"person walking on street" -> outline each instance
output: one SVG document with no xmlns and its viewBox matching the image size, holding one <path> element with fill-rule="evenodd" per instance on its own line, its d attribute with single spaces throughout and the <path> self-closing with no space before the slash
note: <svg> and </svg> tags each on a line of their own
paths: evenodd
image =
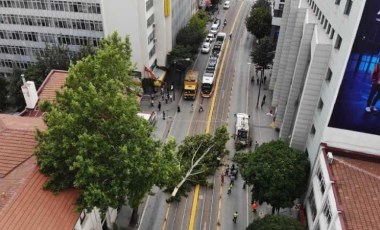
<svg viewBox="0 0 380 230">
<path fill-rule="evenodd" d="M 262 99 L 261 105 L 261 109 L 265 103 L 266 97 L 266 95 L 264 95 Z"/>
<path fill-rule="evenodd" d="M 266 80 L 267 78 L 264 74 L 264 84 L 266 84 Z"/>
<path fill-rule="evenodd" d="M 154 100 L 152 98 L 151 103 L 151 107 L 154 107 Z"/>
<path fill-rule="evenodd" d="M 224 185 L 224 174 L 222 172 L 221 177 L 221 185 Z"/>
<path fill-rule="evenodd" d="M 261 84 L 260 83 L 260 80 L 258 76 L 257 81 L 257 85 Z"/>
<path fill-rule="evenodd" d="M 235 213 L 233 215 L 233 221 L 235 224 L 239 215 L 237 211 L 235 211 Z"/>
<path fill-rule="evenodd" d="M 230 40 L 232 40 L 232 33 L 229 34 Z"/>
<path fill-rule="evenodd" d="M 163 111 L 163 120 L 165 120 L 165 111 Z"/>
<path fill-rule="evenodd" d="M 204 110 L 202 104 L 200 104 L 199 112 L 203 112 Z"/>
<path fill-rule="evenodd" d="M 177 111 L 179 114 L 180 110 L 180 106 L 177 107 Z"/>
<path fill-rule="evenodd" d="M 233 185 L 231 183 L 228 188 L 227 194 L 230 195 L 232 190 Z"/>
<path fill-rule="evenodd" d="M 225 171 L 225 176 L 229 176 L 229 165 L 227 165 L 227 167 Z"/>
<path fill-rule="evenodd" d="M 162 110 L 161 109 L 161 102 L 159 100 L 158 105 L 158 111 Z"/>
</svg>

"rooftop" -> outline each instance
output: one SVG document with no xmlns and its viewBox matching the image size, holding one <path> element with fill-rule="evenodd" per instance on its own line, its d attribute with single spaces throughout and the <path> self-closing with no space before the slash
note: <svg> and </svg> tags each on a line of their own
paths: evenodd
<svg viewBox="0 0 380 230">
<path fill-rule="evenodd" d="M 335 181 L 338 204 L 340 206 L 343 213 L 343 220 L 347 228 L 345 229 L 354 230 L 358 229 L 363 230 L 372 230 L 378 228 L 380 220 L 380 213 L 379 209 L 380 205 L 380 156 L 368 155 L 367 154 L 351 152 L 335 150 L 327 150 L 332 152 L 334 156 L 334 160 L 333 164 L 329 165 L 329 169 L 332 175 L 332 179 Z"/>
<path fill-rule="evenodd" d="M 39 173 L 34 155 L 33 156 L 37 142 L 35 139 L 36 129 L 45 130 L 46 126 L 43 121 L 41 112 L 36 108 L 33 110 L 26 110 L 19 116 L 0 114 L 0 226 L 6 226 L 6 229 L 72 229 L 79 217 L 79 213 L 74 212 L 75 202 L 79 195 L 79 191 L 70 189 L 55 195 L 49 191 L 44 191 L 42 187 L 48 178 Z M 46 78 L 38 91 L 40 101 L 45 100 L 54 101 L 56 96 L 55 92 L 63 87 L 67 72 L 65 71 L 52 70 Z"/>
<path fill-rule="evenodd" d="M 56 92 L 62 89 L 64 86 L 65 81 L 68 75 L 68 71 L 58 70 L 51 70 L 39 88 L 37 93 L 39 97 L 39 103 L 43 101 L 47 100 L 51 102 L 55 101 L 56 97 Z M 38 108 L 33 109 L 35 110 L 24 110 L 21 114 L 21 116 L 36 117 L 42 116 L 42 112 L 38 110 Z"/>
</svg>

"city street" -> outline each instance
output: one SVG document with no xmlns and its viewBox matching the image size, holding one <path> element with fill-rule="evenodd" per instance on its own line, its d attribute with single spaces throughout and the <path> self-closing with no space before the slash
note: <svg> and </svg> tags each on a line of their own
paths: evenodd
<svg viewBox="0 0 380 230">
<path fill-rule="evenodd" d="M 174 136 L 178 144 L 188 135 L 206 132 L 206 128 L 210 120 L 210 133 L 214 132 L 216 128 L 222 125 L 226 125 L 231 136 L 235 130 L 235 121 L 234 114 L 241 112 L 250 114 L 250 129 L 254 144 L 256 140 L 260 144 L 277 138 L 278 134 L 271 125 L 272 117 L 266 115 L 270 109 L 271 96 L 269 90 L 264 90 L 269 84 L 269 70 L 264 71 L 267 78 L 266 85 L 261 88 L 260 105 L 262 97 L 266 94 L 266 104 L 256 109 L 256 104 L 258 93 L 258 85 L 250 81 L 250 76 L 256 76 L 255 68 L 249 57 L 254 37 L 248 33 L 245 27 L 245 18 L 248 13 L 253 2 L 249 1 L 237 1 L 227 10 L 220 9 L 219 13 L 216 17 L 222 20 L 227 19 L 228 24 L 222 31 L 233 35 L 232 39 L 226 39 L 217 81 L 217 87 L 212 97 L 203 99 L 198 93 L 196 101 L 186 101 L 179 97 L 183 91 L 176 89 L 176 100 L 168 104 L 162 102 L 162 108 L 158 115 L 157 128 L 155 132 L 156 137 L 163 140 L 170 136 Z M 181 201 L 168 204 L 165 201 L 169 196 L 155 187 L 153 196 L 148 196 L 144 205 L 141 209 L 139 229 L 188 229 L 190 225 L 195 229 L 244 229 L 254 218 L 250 208 L 251 201 L 249 188 L 243 189 L 243 181 L 240 175 L 235 182 L 231 195 L 227 195 L 227 187 L 230 182 L 228 177 L 225 178 L 225 184 L 221 185 L 220 176 L 227 164 L 232 165 L 232 159 L 235 152 L 232 136 L 226 145 L 230 155 L 223 159 L 224 164 L 209 181 L 213 186 L 200 187 L 198 196 L 194 197 L 194 190 L 186 197 L 182 197 Z M 199 54 L 193 68 L 199 72 L 199 85 L 201 82 L 203 73 L 205 69 L 209 55 Z M 142 101 L 142 109 L 153 110 L 149 105 L 149 101 Z M 266 214 L 272 210 L 264 205 L 257 210 Z M 232 217 L 236 210 L 239 214 L 237 224 L 233 224 Z M 205 112 L 198 112 L 198 107 L 202 103 Z M 166 120 L 162 116 L 162 109 L 166 114 Z M 181 107 L 181 112 L 177 113 L 177 106 Z M 191 111 L 191 104 L 194 104 L 194 112 Z M 153 108 L 157 111 L 157 107 Z"/>
</svg>

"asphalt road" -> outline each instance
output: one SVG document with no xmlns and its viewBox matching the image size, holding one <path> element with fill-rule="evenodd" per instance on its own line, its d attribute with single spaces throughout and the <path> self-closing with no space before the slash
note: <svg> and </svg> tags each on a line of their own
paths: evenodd
<svg viewBox="0 0 380 230">
<path fill-rule="evenodd" d="M 187 101 L 178 98 L 177 102 L 181 109 L 180 114 L 176 110 L 176 104 L 165 108 L 168 118 L 165 123 L 157 124 L 165 127 L 160 127 L 161 132 L 157 134 L 159 138 L 164 140 L 169 136 L 174 136 L 178 144 L 188 135 L 205 132 L 209 114 L 212 110 L 210 134 L 220 125 L 227 125 L 230 134 L 234 134 L 234 113 L 243 112 L 250 114 L 252 121 L 250 125 L 252 130 L 256 127 L 263 127 L 268 128 L 268 135 L 264 139 L 271 139 L 274 131 L 270 129 L 270 118 L 265 117 L 265 112 L 255 109 L 258 87 L 251 84 L 249 75 L 254 74 L 254 64 L 248 64 L 250 60 L 249 55 L 254 38 L 245 29 L 245 18 L 248 14 L 253 1 L 232 1 L 230 9 L 225 11 L 221 9 L 217 17 L 223 21 L 227 17 L 228 25 L 222 30 L 228 34 L 232 31 L 233 36 L 231 40 L 227 38 L 218 82 L 218 90 L 214 93 L 213 98 L 203 99 L 198 95 L 196 101 Z M 200 188 L 197 203 L 196 214 L 194 218 L 194 229 L 244 229 L 252 221 L 253 217 L 250 211 L 250 199 L 249 188 L 242 190 L 243 182 L 240 175 L 235 183 L 231 195 L 227 195 L 227 185 L 229 185 L 229 178 L 225 177 L 225 184 L 221 187 L 220 174 L 225 171 L 223 166 L 215 175 L 208 179 L 213 186 Z M 146 204 L 142 212 L 139 229 L 143 230 L 148 229 L 188 229 L 193 205 L 194 191 L 190 193 L 188 197 L 183 197 L 181 202 L 168 204 L 164 200 L 169 196 L 156 188 L 154 188 L 155 195 L 147 198 Z M 193 68 L 199 71 L 200 83 L 209 55 L 199 54 Z M 231 153 L 224 160 L 224 164 L 232 164 L 231 160 L 235 152 L 232 137 L 226 146 Z M 253 139 L 263 143 L 263 135 L 259 132 L 254 132 Z M 232 215 L 236 211 L 240 212 L 236 225 L 232 221 Z M 205 111 L 200 114 L 197 110 L 201 102 Z M 191 112 L 191 104 L 194 104 L 194 112 Z"/>
</svg>

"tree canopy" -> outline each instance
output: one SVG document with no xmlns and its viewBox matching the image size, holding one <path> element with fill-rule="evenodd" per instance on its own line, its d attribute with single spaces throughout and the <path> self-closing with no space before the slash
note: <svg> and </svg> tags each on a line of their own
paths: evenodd
<svg viewBox="0 0 380 230">
<path fill-rule="evenodd" d="M 192 17 L 187 25 L 179 31 L 176 37 L 176 41 L 177 45 L 181 45 L 185 47 L 191 47 L 191 52 L 193 55 L 197 53 L 198 53 L 198 49 L 200 45 L 203 41 L 207 34 L 206 25 L 207 27 L 208 18 L 208 14 L 203 11 L 199 11 Z"/>
<path fill-rule="evenodd" d="M 184 71 L 193 63 L 192 58 L 193 54 L 191 52 L 191 47 L 187 46 L 180 45 L 176 45 L 168 55 L 168 62 L 171 66 L 176 60 L 176 69 L 180 69 L 180 70 Z M 190 58 L 190 61 L 186 61 L 187 58 Z"/>
<path fill-rule="evenodd" d="M 300 197 L 305 191 L 309 174 L 310 166 L 307 156 L 300 151 L 288 147 L 287 143 L 278 140 L 263 144 L 254 152 L 245 153 L 240 153 L 237 155 L 244 154 L 237 158 L 240 166 L 242 175 L 246 180 L 248 184 L 253 185 L 252 194 L 252 199 L 260 202 L 258 203 L 266 202 L 272 205 L 273 209 L 272 211 L 277 210 L 280 208 L 292 207 L 295 199 Z M 246 161 L 245 165 L 240 163 Z"/>
<path fill-rule="evenodd" d="M 270 38 L 268 37 L 264 37 L 264 38 L 260 40 L 259 44 L 252 48 L 251 57 L 252 62 L 264 68 L 266 68 L 267 65 L 271 64 L 275 55 L 274 49 L 275 49 L 274 45 Z"/>
<path fill-rule="evenodd" d="M 179 190 L 179 195 L 185 195 L 190 190 L 192 186 L 199 183 L 205 185 L 208 176 L 214 173 L 217 167 L 217 157 L 222 158 L 226 153 L 225 145 L 229 138 L 228 132 L 226 126 L 221 126 L 216 130 L 214 135 L 208 134 L 199 134 L 186 137 L 183 142 L 178 148 L 178 157 L 180 164 L 180 177 L 177 178 L 169 189 L 171 192 L 176 186 Z"/>
<path fill-rule="evenodd" d="M 117 208 L 124 204 L 127 195 L 129 204 L 135 211 L 145 194 L 150 191 L 153 185 L 164 186 L 172 180 L 172 173 L 178 172 L 178 164 L 173 143 L 162 144 L 151 137 L 153 127 L 147 122 L 136 115 L 139 109 L 135 96 L 132 92 L 128 91 L 131 80 L 130 72 L 133 68 L 130 61 L 131 50 L 128 38 L 123 40 L 115 33 L 101 41 L 101 46 L 96 54 L 86 58 L 70 68 L 68 80 L 62 93 L 57 93 L 56 103 L 42 107 L 48 109 L 45 119 L 47 131 L 37 133 L 38 144 L 36 150 L 37 161 L 41 172 L 50 178 L 44 187 L 54 192 L 59 192 L 68 188 L 77 188 L 80 192 L 80 198 L 78 202 L 78 210 L 90 210 L 96 207 L 103 211 L 110 207 Z"/>
<path fill-rule="evenodd" d="M 68 70 L 71 63 L 75 63 L 79 60 L 89 55 L 93 55 L 95 51 L 94 47 L 90 46 L 85 46 L 80 48 L 79 52 L 74 53 L 69 50 L 67 46 L 60 44 L 47 44 L 43 52 L 37 54 L 37 62 L 24 71 L 20 69 L 14 69 L 10 79 L 10 84 L 6 91 L 9 98 L 7 101 L 9 106 L 14 107 L 20 109 L 24 109 L 25 103 L 22 93 L 21 89 L 22 81 L 20 76 L 23 72 L 27 81 L 34 81 L 37 90 L 48 74 L 52 69 L 64 70 Z"/>
<path fill-rule="evenodd" d="M 305 226 L 300 225 L 302 224 L 296 220 L 286 216 L 278 215 L 267 215 L 262 219 L 256 220 L 249 225 L 246 229 L 247 230 L 282 230 L 286 228 L 286 230 L 306 230 Z"/>
<path fill-rule="evenodd" d="M 251 9 L 249 16 L 246 19 L 246 27 L 249 32 L 255 36 L 259 40 L 266 36 L 270 35 L 272 21 L 272 17 L 271 13 L 270 8 L 264 7 L 258 7 L 254 5 Z"/>
</svg>

